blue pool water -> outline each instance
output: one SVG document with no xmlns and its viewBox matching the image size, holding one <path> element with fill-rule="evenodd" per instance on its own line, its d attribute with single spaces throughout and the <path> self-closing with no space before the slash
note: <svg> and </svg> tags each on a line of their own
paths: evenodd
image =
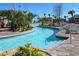
<svg viewBox="0 0 79 59">
<path fill-rule="evenodd" d="M 17 47 L 22 46 L 26 44 L 31 43 L 31 46 L 35 48 L 47 49 L 52 47 L 60 43 L 61 42 L 63 41 L 61 40 L 55 36 L 55 32 L 56 32 L 59 30 L 54 28 L 53 29 L 51 28 L 43 28 L 36 26 L 39 24 L 34 24 L 32 25 L 36 30 L 35 31 L 28 34 L 24 34 L 24 35 L 12 37 L 1 39 L 0 40 L 0 51 L 5 50 L 12 49 Z"/>
</svg>

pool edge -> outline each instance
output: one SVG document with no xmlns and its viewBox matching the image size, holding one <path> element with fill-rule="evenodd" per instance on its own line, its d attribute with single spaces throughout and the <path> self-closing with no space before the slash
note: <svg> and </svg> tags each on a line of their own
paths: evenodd
<svg viewBox="0 0 79 59">
<path fill-rule="evenodd" d="M 12 37 L 18 36 L 30 33 L 35 31 L 35 28 L 34 28 L 30 30 L 29 30 L 16 34 L 9 35 L 1 36 L 0 35 L 0 39 Z"/>
</svg>

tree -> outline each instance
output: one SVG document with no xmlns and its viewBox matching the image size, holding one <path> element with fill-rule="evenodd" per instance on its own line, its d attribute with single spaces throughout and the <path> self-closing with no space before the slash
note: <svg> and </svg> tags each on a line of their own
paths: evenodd
<svg viewBox="0 0 79 59">
<path fill-rule="evenodd" d="M 26 11 L 22 11 L 25 13 L 27 13 L 27 9 Z"/>
<path fill-rule="evenodd" d="M 54 24 L 54 17 L 55 19 L 54 15 L 52 15 L 53 19 L 52 20 L 53 26 Z"/>
<path fill-rule="evenodd" d="M 4 24 L 4 21 L 6 17 L 6 20 L 9 15 L 9 10 L 0 10 L 0 15 L 1 27 L 4 27 L 5 22 Z"/>
<path fill-rule="evenodd" d="M 63 17 L 66 19 L 66 16 Z"/>
<path fill-rule="evenodd" d="M 71 14 L 72 18 L 75 12 L 74 10 L 71 10 L 67 13 L 70 14 Z"/>
<path fill-rule="evenodd" d="M 12 31 L 16 31 L 18 27 L 17 24 L 17 11 L 13 10 L 10 10 L 10 18 L 11 22 L 10 26 L 11 24 L 11 29 Z"/>
<path fill-rule="evenodd" d="M 70 22 L 74 21 L 74 15 L 75 11 L 73 10 L 71 10 L 67 13 L 70 14 L 72 17 L 72 21 Z"/>
<path fill-rule="evenodd" d="M 24 11 L 18 10 L 20 11 L 14 10 L 0 10 L 0 24 L 3 28 L 4 23 L 3 25 L 3 21 L 5 20 L 5 16 L 8 20 L 8 23 L 10 20 L 10 25 L 9 23 L 11 31 L 16 31 L 21 29 L 22 31 L 27 30 L 33 27 L 29 26 L 32 24 L 32 19 L 38 15 L 31 13 L 33 12 L 30 12 L 26 14 L 26 11 Z M 1 22 L 2 22 L 2 23 L 1 24 Z"/>
<path fill-rule="evenodd" d="M 17 20 L 18 24 L 18 25 L 21 30 L 22 31 L 27 30 L 31 27 L 30 24 L 32 23 L 32 19 L 37 16 L 35 15 L 34 14 L 30 12 L 27 14 L 23 11 L 18 11 L 17 16 L 18 14 L 17 18 L 18 16 L 18 22 Z"/>
<path fill-rule="evenodd" d="M 37 16 L 37 15 L 30 12 L 27 14 L 28 20 L 31 24 L 32 23 L 32 19 Z"/>
<path fill-rule="evenodd" d="M 51 15 L 52 14 L 48 14 L 49 18 Z"/>
<path fill-rule="evenodd" d="M 45 18 L 40 18 L 41 25 L 43 26 L 45 22 Z"/>
<path fill-rule="evenodd" d="M 64 16 L 65 22 L 68 16 Z"/>
<path fill-rule="evenodd" d="M 46 13 L 44 13 L 44 17 L 46 17 Z"/>
</svg>

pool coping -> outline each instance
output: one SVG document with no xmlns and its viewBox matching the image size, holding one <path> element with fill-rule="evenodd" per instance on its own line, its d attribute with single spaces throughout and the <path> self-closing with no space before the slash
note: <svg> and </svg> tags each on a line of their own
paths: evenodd
<svg viewBox="0 0 79 59">
<path fill-rule="evenodd" d="M 0 36 L 0 39 L 12 37 L 18 36 L 30 33 L 36 30 L 35 29 L 34 27 L 33 29 L 25 31 L 20 33 L 9 35 Z"/>
</svg>

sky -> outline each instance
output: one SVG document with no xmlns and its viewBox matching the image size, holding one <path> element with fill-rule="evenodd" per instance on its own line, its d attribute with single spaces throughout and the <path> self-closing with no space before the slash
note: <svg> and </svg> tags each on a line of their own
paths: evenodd
<svg viewBox="0 0 79 59">
<path fill-rule="evenodd" d="M 54 14 L 53 9 L 56 4 L 57 6 L 57 3 L 20 3 L 22 4 L 16 3 L 17 4 L 9 3 L 3 3 L 1 4 L 0 2 L 0 10 L 9 9 L 13 9 L 13 8 L 15 4 L 15 9 L 18 10 L 27 10 L 29 12 L 33 12 L 35 14 L 39 15 L 41 18 L 45 12 L 47 14 L 52 14 L 53 15 Z M 69 10 L 74 10 L 75 12 L 75 14 L 79 14 L 79 4 L 77 3 L 62 3 L 62 17 L 65 16 L 69 16 L 68 13 Z M 17 7 L 20 6 L 22 7 Z"/>
</svg>

